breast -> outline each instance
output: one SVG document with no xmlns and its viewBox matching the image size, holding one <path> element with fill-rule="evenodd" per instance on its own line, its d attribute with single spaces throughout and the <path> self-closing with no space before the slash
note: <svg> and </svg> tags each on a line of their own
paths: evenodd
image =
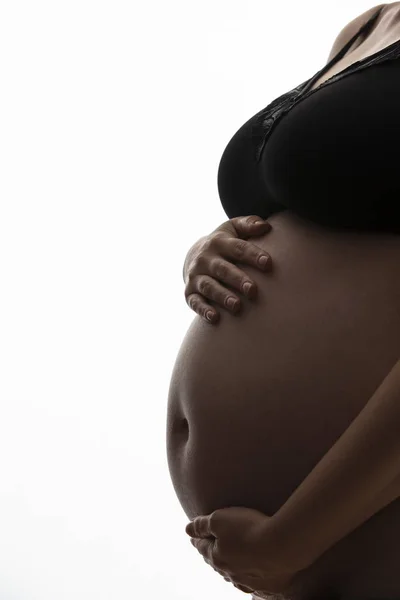
<svg viewBox="0 0 400 600">
<path fill-rule="evenodd" d="M 240 265 L 257 283 L 259 293 L 256 302 L 243 301 L 242 314 L 236 318 L 223 311 L 218 326 L 211 326 L 196 316 L 185 336 L 174 365 L 169 392 L 167 427 L 167 456 L 173 484 L 184 511 L 190 519 L 226 506 L 245 506 L 255 508 L 271 516 L 277 511 L 358 414 L 400 355 L 400 238 L 394 235 L 347 233 L 321 228 L 286 211 L 269 218 L 273 231 L 252 241 L 270 253 L 273 259 L 273 273 L 265 274 L 246 266 Z M 400 506 L 394 503 L 326 553 L 305 575 L 299 597 L 306 598 L 312 589 L 333 586 L 359 592 L 371 582 L 365 576 L 365 566 L 368 561 L 368 574 L 378 587 L 398 585 L 396 593 L 400 594 L 400 578 L 396 564 L 388 578 L 391 556 L 389 552 L 400 534 Z M 371 563 L 371 550 L 378 542 L 385 541 L 382 577 L 376 576 L 377 562 Z"/>
</svg>

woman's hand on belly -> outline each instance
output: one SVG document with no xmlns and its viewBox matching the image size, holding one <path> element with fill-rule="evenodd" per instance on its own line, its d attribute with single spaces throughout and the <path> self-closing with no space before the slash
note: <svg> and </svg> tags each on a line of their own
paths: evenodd
<svg viewBox="0 0 400 600">
<path fill-rule="evenodd" d="M 259 237 L 271 230 L 270 224 L 255 215 L 232 218 L 221 225 L 209 235 L 202 238 L 195 243 L 189 251 L 185 260 L 184 268 L 185 296 L 188 306 L 203 318 L 214 324 L 220 319 L 216 304 L 226 308 L 233 314 L 237 314 L 241 307 L 240 299 L 234 290 L 241 292 L 251 299 L 255 298 L 257 287 L 247 274 L 232 264 L 238 262 L 266 271 L 271 270 L 271 257 L 265 250 L 245 240 L 253 235 Z M 249 288 L 247 292 L 242 286 L 249 283 Z M 263 257 L 267 262 L 263 263 L 259 261 Z"/>
<path fill-rule="evenodd" d="M 191 541 L 208 564 L 228 581 L 232 582 L 234 586 L 246 593 L 254 593 L 263 598 L 271 594 L 288 594 L 297 569 L 293 567 L 285 560 L 283 551 L 274 538 L 271 524 L 272 518 L 257 510 L 241 507 L 230 507 L 216 510 L 209 515 L 196 517 L 186 528 L 186 533 L 192 537 Z"/>
</svg>

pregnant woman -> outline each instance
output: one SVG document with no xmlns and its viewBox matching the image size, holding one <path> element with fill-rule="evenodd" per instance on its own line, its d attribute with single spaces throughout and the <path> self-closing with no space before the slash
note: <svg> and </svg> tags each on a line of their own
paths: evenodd
<svg viewBox="0 0 400 600">
<path fill-rule="evenodd" d="M 175 362 L 169 391 L 167 429 L 167 454 L 172 481 L 182 507 L 190 520 L 227 507 L 248 507 L 270 516 L 300 570 L 287 597 L 293 600 L 387 600 L 400 598 L 400 425 L 400 190 L 398 141 L 400 134 L 400 35 L 400 2 L 376 6 L 347 25 L 336 39 L 326 66 L 309 80 L 280 97 L 243 125 L 228 143 L 219 164 L 218 183 L 221 202 L 230 220 L 242 215 L 259 215 L 271 223 L 271 231 L 253 238 L 254 245 L 241 240 L 241 248 L 271 254 L 274 269 L 267 275 L 249 263 L 246 252 L 240 259 L 227 251 L 240 241 L 226 238 L 229 223 L 192 247 L 185 264 L 186 294 L 190 305 L 203 317 L 205 306 L 215 311 L 224 287 L 239 301 L 236 279 L 230 279 L 226 266 L 238 274 L 239 268 L 228 264 L 236 259 L 247 278 L 258 286 L 258 300 L 244 305 L 239 316 L 223 313 L 216 327 L 197 317 L 189 327 Z"/>
</svg>

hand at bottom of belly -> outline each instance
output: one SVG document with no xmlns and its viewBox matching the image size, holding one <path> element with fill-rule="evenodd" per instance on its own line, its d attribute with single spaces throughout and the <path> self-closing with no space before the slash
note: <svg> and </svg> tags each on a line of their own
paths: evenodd
<svg viewBox="0 0 400 600">
<path fill-rule="evenodd" d="M 295 575 L 297 571 L 280 558 L 276 544 L 268 534 L 268 523 L 273 519 L 260 511 L 243 507 L 230 507 L 217 510 L 206 516 L 199 516 L 189 523 L 186 528 L 186 533 L 191 537 L 191 541 L 208 564 L 228 581 L 245 593 L 252 593 L 262 598 L 272 594 L 288 594 Z"/>
</svg>

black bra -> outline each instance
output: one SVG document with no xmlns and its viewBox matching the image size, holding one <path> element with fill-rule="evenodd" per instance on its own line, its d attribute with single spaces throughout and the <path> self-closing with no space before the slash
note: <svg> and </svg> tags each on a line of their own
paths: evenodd
<svg viewBox="0 0 400 600">
<path fill-rule="evenodd" d="M 266 218 L 277 212 L 288 209 L 325 226 L 361 229 L 386 230 L 397 232 L 400 228 L 400 216 L 397 208 L 400 204 L 399 164 L 400 112 L 400 40 L 351 65 L 311 90 L 312 85 L 345 55 L 356 39 L 372 27 L 384 7 L 382 7 L 360 29 L 333 59 L 312 77 L 274 100 L 245 123 L 230 140 L 222 155 L 218 170 L 218 190 L 222 205 L 229 218 L 242 215 L 256 214 Z"/>
</svg>

